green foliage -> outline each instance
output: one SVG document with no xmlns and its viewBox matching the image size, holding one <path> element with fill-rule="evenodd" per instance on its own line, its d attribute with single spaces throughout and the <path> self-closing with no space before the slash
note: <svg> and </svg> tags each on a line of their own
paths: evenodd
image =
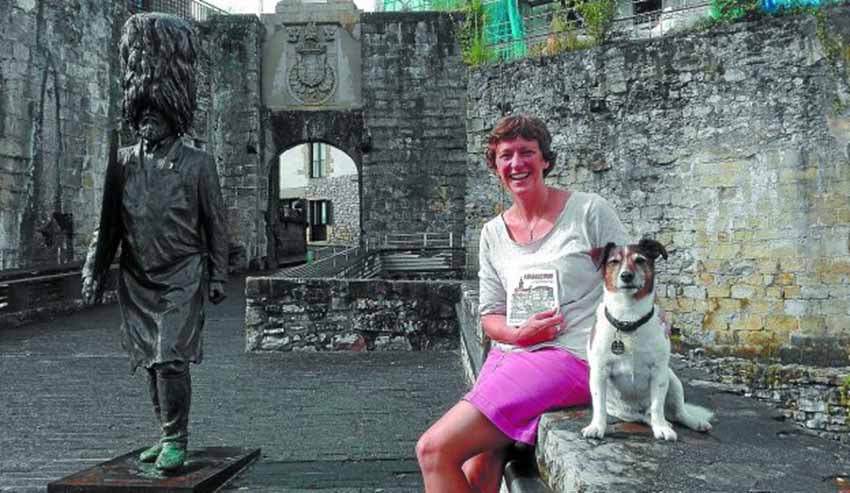
<svg viewBox="0 0 850 493">
<path fill-rule="evenodd" d="M 558 53 L 570 52 L 590 47 L 595 44 L 591 41 L 579 36 L 579 32 L 575 22 L 567 18 L 566 13 L 560 6 L 555 12 L 549 27 L 549 34 L 545 44 L 538 44 L 536 47 L 536 55 L 554 55 Z"/>
<path fill-rule="evenodd" d="M 715 21 L 721 23 L 727 23 L 756 18 L 760 14 L 759 5 L 759 0 L 712 0 L 710 15 Z"/>
<path fill-rule="evenodd" d="M 699 19 L 692 27 L 692 29 L 697 32 L 702 32 L 710 30 L 722 23 L 722 22 L 715 18 L 710 16 Z"/>
<path fill-rule="evenodd" d="M 458 11 L 459 7 L 458 3 L 454 0 L 433 0 L 430 7 L 431 10 L 443 12 Z"/>
<path fill-rule="evenodd" d="M 587 33 L 593 41 L 596 46 L 604 43 L 610 35 L 616 11 L 617 4 L 616 0 L 578 0 L 575 6 L 577 11 L 583 20 Z"/>
<path fill-rule="evenodd" d="M 484 30 L 486 19 L 486 14 L 482 0 L 467 0 L 462 5 L 460 11 L 464 14 L 465 18 L 462 25 L 456 28 L 457 37 L 461 48 L 464 61 L 467 65 L 472 67 L 487 63 L 494 59 L 494 52 L 492 47 L 488 46 L 485 39 Z"/>
<path fill-rule="evenodd" d="M 842 53 L 845 49 L 842 42 L 841 38 L 830 31 L 827 22 L 826 12 L 819 10 L 813 12 L 816 22 L 816 35 L 824 50 L 826 57 L 833 65 L 837 64 Z"/>
<path fill-rule="evenodd" d="M 842 383 L 839 387 L 839 404 L 844 407 L 850 407 L 850 374 L 844 378 Z"/>
</svg>

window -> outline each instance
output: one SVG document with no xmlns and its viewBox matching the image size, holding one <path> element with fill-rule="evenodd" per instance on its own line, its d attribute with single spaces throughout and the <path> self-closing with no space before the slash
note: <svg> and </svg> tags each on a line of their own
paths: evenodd
<svg viewBox="0 0 850 493">
<path fill-rule="evenodd" d="M 311 165 L 310 178 L 318 178 L 326 175 L 325 164 L 326 160 L 325 155 L 325 145 L 321 143 L 310 143 L 310 161 Z"/>
<path fill-rule="evenodd" d="M 310 224 L 314 226 L 327 225 L 331 223 L 331 219 L 330 215 L 331 209 L 331 202 L 326 200 L 309 201 L 309 218 Z"/>
<path fill-rule="evenodd" d="M 318 200 L 316 201 L 309 201 L 308 209 L 309 211 L 308 219 L 309 223 L 310 242 L 327 241 L 327 225 L 331 223 L 331 202 L 326 200 Z"/>
</svg>

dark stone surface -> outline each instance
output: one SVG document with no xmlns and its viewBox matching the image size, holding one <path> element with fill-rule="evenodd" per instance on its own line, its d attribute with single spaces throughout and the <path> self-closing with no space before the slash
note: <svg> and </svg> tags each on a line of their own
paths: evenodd
<svg viewBox="0 0 850 493">
<path fill-rule="evenodd" d="M 184 466 L 173 475 L 162 475 L 152 463 L 143 463 L 138 460 L 138 456 L 146 447 L 142 447 L 112 460 L 71 475 L 48 485 L 48 493 L 139 493 L 143 492 L 160 493 L 207 493 L 215 491 L 222 485 L 232 478 L 260 455 L 260 449 L 246 449 L 231 447 L 213 447 L 189 451 Z"/>
<path fill-rule="evenodd" d="M 262 448 L 262 458 L 225 487 L 226 491 L 275 492 L 312 491 L 410 493 L 422 492 L 413 463 L 415 442 L 431 423 L 461 397 L 465 389 L 458 352 L 300 353 L 245 354 L 244 349 L 244 277 L 230 281 L 225 302 L 207 309 L 204 364 L 192 365 L 193 397 L 189 449 L 233 445 Z M 143 372 L 129 375 L 127 358 L 120 346 L 118 305 L 97 307 L 47 322 L 0 331 L 0 477 L 0 493 L 43 493 L 50 482 L 157 440 L 159 431 L 149 404 Z M 412 477 L 375 473 L 382 468 Z M 274 484 L 282 477 L 290 477 L 282 487 Z M 314 478 L 327 478 L 339 471 L 334 481 Z"/>
</svg>

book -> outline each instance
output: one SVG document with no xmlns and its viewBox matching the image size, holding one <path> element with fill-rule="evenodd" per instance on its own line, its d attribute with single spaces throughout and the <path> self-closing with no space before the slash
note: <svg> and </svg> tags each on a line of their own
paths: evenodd
<svg viewBox="0 0 850 493">
<path fill-rule="evenodd" d="M 558 282 L 557 270 L 553 269 L 537 270 L 524 271 L 515 276 L 508 287 L 507 312 L 507 324 L 511 326 L 518 326 L 523 324 L 527 319 L 536 314 L 550 309 L 559 307 Z"/>
</svg>

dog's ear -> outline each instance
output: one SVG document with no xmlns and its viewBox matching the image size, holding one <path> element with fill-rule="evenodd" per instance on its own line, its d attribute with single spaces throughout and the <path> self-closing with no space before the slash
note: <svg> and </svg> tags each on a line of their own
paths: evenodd
<svg viewBox="0 0 850 493">
<path fill-rule="evenodd" d="M 597 270 L 601 270 L 604 266 L 611 252 L 616 246 L 616 244 L 612 242 L 608 242 L 604 247 L 596 247 L 591 250 L 591 257 L 594 264 L 597 268 Z"/>
<path fill-rule="evenodd" d="M 638 249 L 646 255 L 654 260 L 655 260 L 660 256 L 667 261 L 668 255 L 664 246 L 657 241 L 649 238 L 642 238 L 638 244 Z"/>
</svg>

